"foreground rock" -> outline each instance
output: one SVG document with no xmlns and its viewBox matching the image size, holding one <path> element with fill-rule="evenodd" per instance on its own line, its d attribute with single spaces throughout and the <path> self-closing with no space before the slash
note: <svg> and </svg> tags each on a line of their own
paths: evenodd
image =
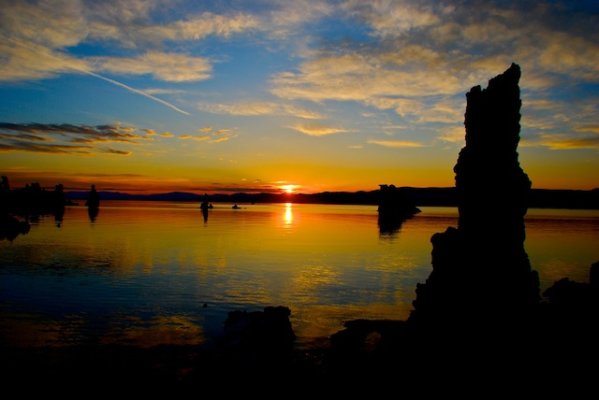
<svg viewBox="0 0 599 400">
<path fill-rule="evenodd" d="M 532 271 L 524 246 L 525 234 L 524 217 L 527 210 L 527 197 L 532 183 L 519 165 L 517 149 L 519 140 L 521 103 L 519 92 L 520 69 L 515 63 L 504 73 L 490 80 L 486 90 L 476 85 L 467 95 L 467 104 L 465 117 L 466 145 L 461 151 L 455 168 L 459 216 L 458 227 L 434 235 L 431 240 L 433 245 L 432 260 L 433 270 L 425 284 L 418 285 L 414 309 L 410 319 L 417 323 L 438 325 L 457 320 L 462 324 L 472 321 L 478 325 L 508 318 L 513 319 L 518 314 L 526 314 L 539 300 L 538 274 Z"/>
<path fill-rule="evenodd" d="M 490 80 L 487 88 L 474 87 L 468 94 L 465 118 L 466 145 L 461 151 L 455 168 L 459 207 L 459 225 L 432 236 L 432 271 L 425 283 L 417 286 L 413 312 L 407 321 L 352 321 L 346 324 L 346 329 L 334 335 L 328 361 L 333 375 L 348 376 L 380 382 L 382 377 L 404 377 L 403 385 L 422 379 L 432 384 L 449 380 L 467 386 L 478 380 L 495 385 L 538 385 L 547 380 L 581 384 L 592 382 L 595 370 L 586 366 L 589 361 L 596 362 L 599 356 L 599 263 L 592 265 L 590 283 L 579 283 L 563 279 L 546 291 L 547 301 L 540 302 L 538 274 L 532 269 L 524 247 L 525 235 L 524 219 L 531 182 L 519 165 L 517 149 L 520 126 L 519 67 L 514 64 L 504 73 Z M 541 379 L 535 382 L 531 375 L 532 371 Z"/>
</svg>

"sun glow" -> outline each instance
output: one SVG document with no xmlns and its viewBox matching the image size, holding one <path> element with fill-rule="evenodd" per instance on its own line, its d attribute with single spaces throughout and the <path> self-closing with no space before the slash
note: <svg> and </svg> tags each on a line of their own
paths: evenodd
<svg viewBox="0 0 599 400">
<path fill-rule="evenodd" d="M 285 193 L 290 194 L 294 193 L 295 189 L 296 189 L 300 186 L 291 184 L 287 184 L 285 185 L 280 186 L 280 190 L 281 188 Z"/>
</svg>

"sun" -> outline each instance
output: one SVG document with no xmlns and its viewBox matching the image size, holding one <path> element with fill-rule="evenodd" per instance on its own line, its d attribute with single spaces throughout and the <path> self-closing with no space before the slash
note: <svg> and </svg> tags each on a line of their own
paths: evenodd
<svg viewBox="0 0 599 400">
<path fill-rule="evenodd" d="M 287 184 L 288 185 L 283 185 L 279 187 L 286 193 L 289 194 L 295 193 L 294 192 L 297 187 L 297 185 Z"/>
</svg>

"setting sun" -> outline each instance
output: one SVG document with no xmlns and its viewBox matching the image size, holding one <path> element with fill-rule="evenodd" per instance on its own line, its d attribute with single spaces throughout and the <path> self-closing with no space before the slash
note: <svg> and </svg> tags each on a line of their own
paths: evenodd
<svg viewBox="0 0 599 400">
<path fill-rule="evenodd" d="M 294 193 L 295 189 L 299 187 L 298 185 L 288 184 L 287 185 L 283 185 L 280 187 L 285 193 L 290 194 Z"/>
</svg>

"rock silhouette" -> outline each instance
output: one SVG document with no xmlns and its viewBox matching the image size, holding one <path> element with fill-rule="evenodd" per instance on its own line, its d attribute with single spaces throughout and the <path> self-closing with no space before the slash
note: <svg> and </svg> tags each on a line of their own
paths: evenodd
<svg viewBox="0 0 599 400">
<path fill-rule="evenodd" d="M 513 64 L 504 73 L 490 80 L 487 88 L 473 87 L 467 95 L 467 104 L 465 116 L 466 145 L 460 152 L 457 163 L 454 168 L 458 201 L 459 219 L 457 228 L 450 227 L 443 233 L 438 233 L 431 237 L 433 270 L 425 284 L 419 284 L 411 320 L 418 323 L 443 324 L 450 318 L 464 323 L 475 320 L 478 325 L 482 321 L 491 322 L 526 314 L 539 300 L 539 285 L 537 272 L 532 271 L 524 246 L 525 234 L 524 219 L 531 182 L 519 165 L 517 147 L 519 142 L 521 101 L 518 83 L 521 73 L 518 65 Z"/>
<path fill-rule="evenodd" d="M 379 192 L 378 219 L 379 232 L 383 235 L 393 235 L 398 232 L 403 222 L 420 212 L 407 192 L 401 188 L 397 188 L 393 185 L 381 184 Z"/>
<path fill-rule="evenodd" d="M 95 222 L 96 219 L 99 213 L 100 200 L 100 196 L 96 189 L 95 185 L 91 185 L 91 188 L 87 198 L 86 205 L 88 208 L 88 215 L 91 222 Z"/>
<path fill-rule="evenodd" d="M 203 218 L 204 223 L 206 223 L 208 219 L 208 212 L 211 207 L 210 203 L 209 202 L 209 198 L 207 194 L 204 194 L 201 205 L 200 206 Z"/>
</svg>

